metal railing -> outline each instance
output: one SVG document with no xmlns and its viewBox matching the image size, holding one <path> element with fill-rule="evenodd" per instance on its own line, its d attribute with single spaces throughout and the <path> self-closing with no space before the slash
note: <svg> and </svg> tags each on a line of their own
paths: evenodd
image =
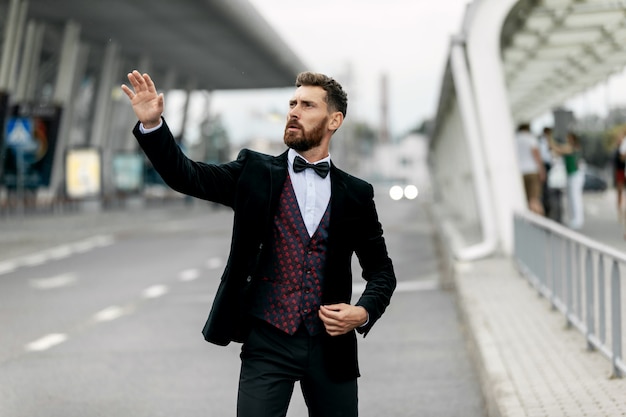
<svg viewBox="0 0 626 417">
<path fill-rule="evenodd" d="M 622 325 L 624 312 L 622 302 L 626 296 L 621 284 L 624 269 L 626 265 L 626 254 L 611 247 L 600 243 L 535 214 L 527 212 L 514 214 L 514 257 L 522 273 L 541 295 L 548 299 L 553 309 L 558 310 L 565 316 L 567 326 L 576 328 L 585 336 L 588 350 L 597 350 L 612 362 L 612 377 L 622 377 L 626 371 L 626 365 L 621 354 L 624 334 Z"/>
</svg>

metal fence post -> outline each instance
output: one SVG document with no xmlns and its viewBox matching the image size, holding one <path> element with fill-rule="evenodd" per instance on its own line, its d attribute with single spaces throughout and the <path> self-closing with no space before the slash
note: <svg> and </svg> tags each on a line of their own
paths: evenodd
<svg viewBox="0 0 626 417">
<path fill-rule="evenodd" d="M 574 285 L 576 309 L 576 317 L 583 323 L 583 288 L 584 284 L 583 279 L 583 268 L 582 263 L 583 259 L 580 255 L 580 244 L 575 242 L 574 247 L 574 258 L 575 266 Z"/>
<path fill-rule="evenodd" d="M 565 277 L 565 307 L 566 327 L 569 328 L 572 326 L 571 318 L 573 301 L 572 278 L 572 265 L 573 261 L 572 256 L 572 242 L 568 240 L 565 244 L 566 251 L 565 249 L 566 272 Z"/>
<path fill-rule="evenodd" d="M 614 261 L 612 266 L 611 289 L 611 317 L 612 339 L 612 353 L 613 377 L 621 377 L 622 374 L 618 364 L 622 358 L 622 340 L 621 317 L 621 291 L 619 267 L 617 261 Z"/>
<path fill-rule="evenodd" d="M 606 293 L 605 288 L 606 282 L 605 278 L 604 261 L 604 256 L 600 254 L 598 258 L 598 287 L 599 325 L 599 338 L 603 346 L 606 342 Z"/>
<path fill-rule="evenodd" d="M 592 258 L 591 251 L 587 248 L 585 259 L 585 290 L 586 308 L 585 306 L 586 314 L 586 325 L 587 347 L 588 350 L 593 350 L 596 348 L 591 341 L 591 337 L 595 335 L 595 317 L 594 294 L 594 287 Z"/>
</svg>

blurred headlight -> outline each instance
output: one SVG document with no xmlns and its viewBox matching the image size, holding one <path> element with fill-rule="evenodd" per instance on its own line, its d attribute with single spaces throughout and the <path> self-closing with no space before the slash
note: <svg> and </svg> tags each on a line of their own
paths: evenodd
<svg viewBox="0 0 626 417">
<path fill-rule="evenodd" d="M 418 190 L 416 186 L 412 185 L 407 185 L 404 189 L 404 197 L 410 200 L 411 200 L 415 199 L 418 195 Z"/>
<path fill-rule="evenodd" d="M 391 199 L 396 200 L 396 201 L 402 199 L 404 191 L 402 187 L 398 185 L 395 185 L 390 188 L 389 193 Z"/>
</svg>

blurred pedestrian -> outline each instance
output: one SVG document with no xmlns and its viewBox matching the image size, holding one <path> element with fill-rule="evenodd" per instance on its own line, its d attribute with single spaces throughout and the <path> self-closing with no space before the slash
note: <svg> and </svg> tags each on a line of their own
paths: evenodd
<svg viewBox="0 0 626 417">
<path fill-rule="evenodd" d="M 162 115 L 164 102 L 149 75 L 134 71 L 127 76 L 132 87 L 122 86 L 139 121 L 133 130 L 139 144 L 168 185 L 179 192 L 222 204 L 234 210 L 234 223 L 230 255 L 203 333 L 206 340 L 219 345 L 242 342 L 237 412 L 238 417 L 273 417 L 286 415 L 295 382 L 299 381 L 311 417 L 357 416 L 357 378 L 359 374 L 356 333 L 367 334 L 386 309 L 396 285 L 396 280 L 374 204 L 373 186 L 342 171 L 332 163 L 329 152 L 330 138 L 342 124 L 347 110 L 347 95 L 335 80 L 322 74 L 307 72 L 298 75 L 295 92 L 290 102 L 283 139 L 289 150 L 276 157 L 243 149 L 235 161 L 222 164 L 210 164 L 191 161 L 179 150 Z M 358 257 L 366 284 L 363 294 L 351 306 L 352 288 L 351 259 L 354 252 Z"/>
<path fill-rule="evenodd" d="M 581 168 L 581 148 L 580 141 L 577 135 L 572 132 L 568 132 L 566 136 L 566 142 L 562 144 L 552 141 L 555 152 L 563 157 L 567 174 L 567 191 L 569 227 L 575 230 L 581 229 L 584 223 L 583 189 L 584 185 L 584 172 Z"/>
<path fill-rule="evenodd" d="M 544 213 L 547 217 L 552 218 L 556 217 L 554 212 L 558 207 L 554 199 L 548 183 L 548 179 L 553 162 L 553 156 L 550 144 L 552 140 L 552 129 L 549 127 L 544 127 L 542 134 L 539 136 L 538 141 L 539 151 L 544 168 L 545 175 L 542 184 L 542 192 L 541 196 Z"/>
<path fill-rule="evenodd" d="M 540 155 L 538 139 L 530 132 L 530 124 L 524 123 L 519 125 L 516 135 L 518 164 L 521 172 L 528 206 L 530 210 L 538 214 L 543 215 L 544 211 L 541 198 L 542 192 L 542 184 L 545 179 L 545 169 Z"/>
<path fill-rule="evenodd" d="M 616 133 L 613 156 L 612 160 L 613 166 L 614 187 L 616 191 L 617 209 L 618 221 L 621 223 L 626 223 L 623 201 L 623 195 L 625 182 L 626 154 L 626 140 L 624 140 L 626 133 L 626 128 L 622 128 Z"/>
</svg>

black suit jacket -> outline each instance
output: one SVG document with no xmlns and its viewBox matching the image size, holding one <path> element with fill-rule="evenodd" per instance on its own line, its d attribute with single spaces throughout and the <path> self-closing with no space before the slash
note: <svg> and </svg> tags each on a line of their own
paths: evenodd
<svg viewBox="0 0 626 417">
<path fill-rule="evenodd" d="M 182 193 L 228 206 L 235 210 L 230 254 L 210 313 L 202 332 L 207 341 L 224 346 L 232 341 L 243 342 L 249 329 L 249 313 L 250 299 L 255 296 L 255 281 L 258 267 L 268 245 L 273 218 L 287 174 L 287 152 L 275 157 L 243 149 L 235 161 L 218 165 L 190 161 L 181 151 L 165 123 L 162 128 L 147 134 L 141 134 L 138 123 L 133 131 L 140 145 L 165 182 L 172 188 Z M 331 164 L 331 215 L 329 227 L 328 253 L 322 297 L 323 304 L 351 303 L 352 287 L 351 258 L 355 252 L 362 268 L 362 277 L 367 281 L 366 288 L 356 304 L 364 307 L 369 312 L 369 323 L 358 331 L 366 335 L 386 309 L 396 285 L 396 280 L 374 204 L 372 186 L 364 181 L 350 175 Z M 335 337 L 324 334 L 325 365 L 338 380 L 351 379 L 359 376 L 355 331 Z"/>
</svg>

